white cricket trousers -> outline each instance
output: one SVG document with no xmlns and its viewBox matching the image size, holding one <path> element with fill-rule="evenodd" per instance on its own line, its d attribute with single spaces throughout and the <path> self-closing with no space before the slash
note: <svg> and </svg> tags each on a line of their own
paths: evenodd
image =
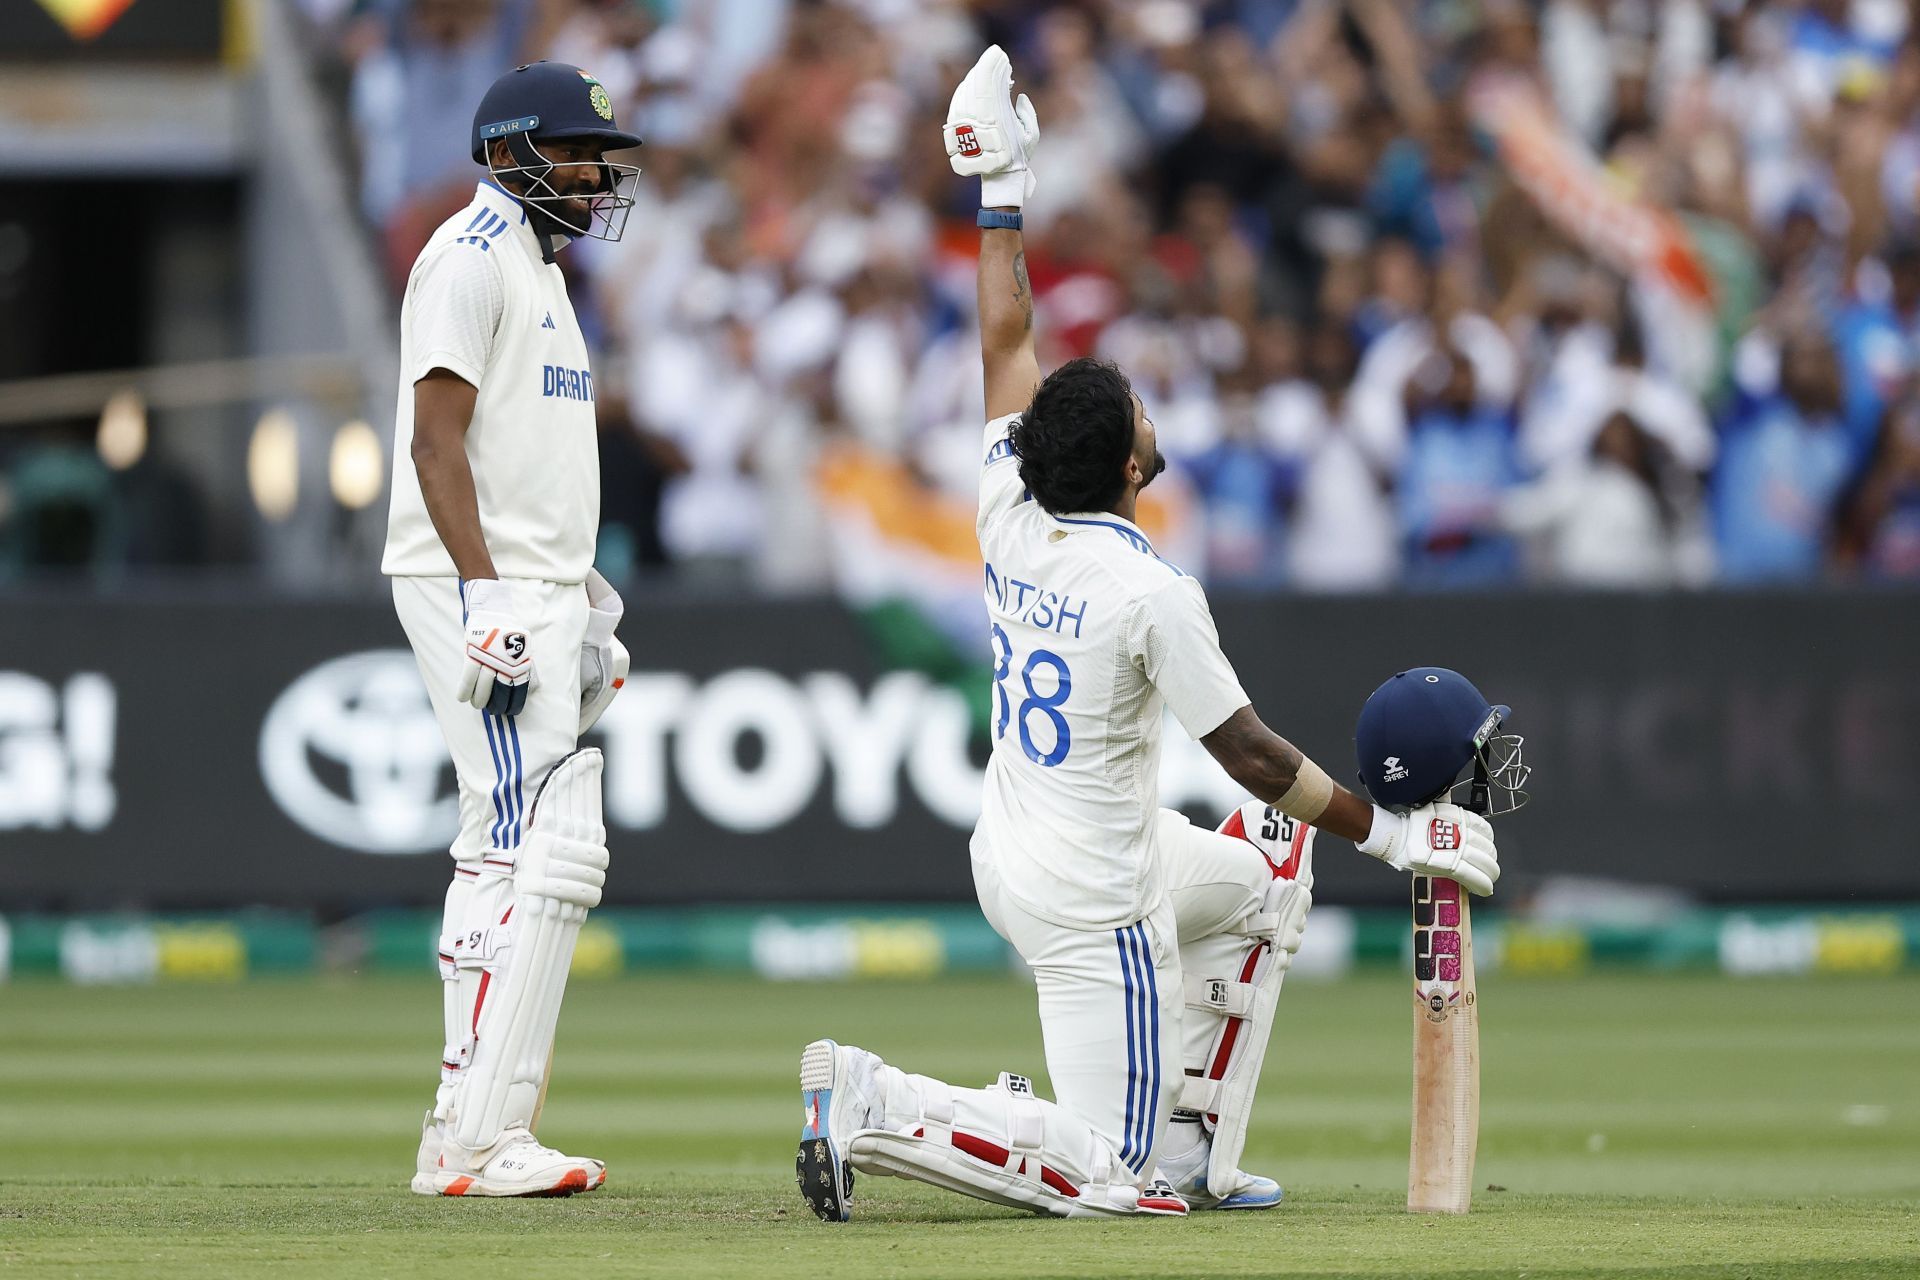
<svg viewBox="0 0 1920 1280">
<path fill-rule="evenodd" d="M 521 841 L 532 797 L 551 766 L 577 746 L 580 705 L 580 649 L 586 633 L 588 603 L 584 586 L 523 579 L 509 580 L 515 604 L 527 628 L 538 682 L 518 716 L 502 717 L 478 709 L 456 697 L 466 662 L 459 579 L 448 577 L 395 577 L 392 581 L 396 611 L 414 653 L 458 778 L 461 824 L 450 851 L 459 868 L 476 868 L 488 849 L 514 849 Z"/>
<path fill-rule="evenodd" d="M 580 648 L 585 637 L 589 605 L 583 585 L 521 579 L 509 580 L 519 621 L 527 627 L 538 684 L 517 716 L 501 716 L 475 708 L 457 697 L 465 663 L 464 612 L 458 579 L 450 577 L 394 577 L 395 607 L 414 653 L 457 776 L 461 827 L 449 850 L 456 866 L 444 902 L 439 957 L 443 988 L 443 1049 L 434 1114 L 444 1119 L 470 1056 L 486 986 L 484 979 L 499 963 L 490 952 L 479 965 L 455 962 L 454 940 L 505 922 L 512 902 L 512 880 L 508 874 L 481 875 L 490 851 L 515 851 L 523 840 L 528 809 L 549 769 L 577 746 L 580 705 Z"/>
<path fill-rule="evenodd" d="M 1115 929 L 1075 929 L 1038 918 L 1009 896 L 992 860 L 975 857 L 973 867 L 979 901 L 988 920 L 1033 969 L 1047 1066 L 1057 1108 L 1101 1136 L 1137 1183 L 1151 1176 L 1161 1139 L 1187 1068 L 1203 1073 L 1221 1018 L 1187 1009 L 1184 973 L 1231 974 L 1248 943 L 1229 929 L 1259 909 L 1273 874 L 1259 851 L 1243 840 L 1193 826 L 1180 814 L 1163 809 L 1159 815 L 1164 896 L 1140 919 Z"/>
</svg>

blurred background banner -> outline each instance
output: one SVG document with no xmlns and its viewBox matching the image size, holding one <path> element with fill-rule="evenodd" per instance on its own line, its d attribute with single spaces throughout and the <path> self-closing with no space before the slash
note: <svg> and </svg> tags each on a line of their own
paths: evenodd
<svg viewBox="0 0 1920 1280">
<path fill-rule="evenodd" d="M 1043 366 L 1090 353 L 1127 369 L 1171 463 L 1141 507 L 1157 550 L 1207 585 L 1228 650 L 1266 719 L 1344 776 L 1360 700 L 1393 669 L 1446 662 L 1513 707 L 1539 771 L 1534 804 L 1502 826 L 1504 905 L 1605 910 L 1645 922 L 1680 904 L 1920 901 L 1920 842 L 1899 806 L 1920 753 L 1920 31 L 1908 4 L 1597 0 L 1475 5 L 1379 0 L 968 0 L 0 0 L 0 520 L 0 912 L 270 908 L 302 921 L 431 904 L 444 886 L 453 783 L 378 568 L 390 480 L 400 288 L 433 226 L 474 192 L 467 134 L 480 92 L 507 67 L 546 56 L 587 67 L 646 143 L 625 239 L 575 244 L 559 257 L 593 354 L 602 483 L 598 566 L 625 594 L 636 675 L 603 723 L 619 903 L 694 913 L 833 900 L 965 909 L 988 669 L 973 511 L 982 411 L 974 297 L 975 184 L 953 178 L 937 136 L 953 83 L 989 41 L 1005 46 L 1044 126 L 1025 238 Z M 1209 758 L 1170 733 L 1162 799 L 1210 822 L 1238 798 Z M 1396 901 L 1395 878 L 1333 852 L 1321 870 L 1325 904 Z"/>
<path fill-rule="evenodd" d="M 1421 660 L 1467 666 L 1492 698 L 1512 703 L 1537 773 L 1532 806 L 1502 823 L 1503 897 L 1518 900 L 1565 876 L 1671 889 L 1714 903 L 1773 900 L 1920 897 L 1920 861 L 1895 832 L 1920 765 L 1920 685 L 1909 601 L 1895 594 L 1777 593 L 1653 596 L 1428 595 L 1386 600 L 1225 595 L 1215 606 L 1224 641 L 1258 706 L 1334 770 L 1352 772 L 1351 712 L 1383 675 Z M 332 914 L 377 904 L 429 905 L 442 895 L 455 816 L 451 772 L 412 659 L 381 602 L 262 602 L 218 595 L 108 601 L 38 598 L 0 619 L 0 899 L 27 908 L 307 906 Z M 607 810 L 615 859 L 607 894 L 617 903 L 971 900 L 967 839 L 979 798 L 978 685 L 883 663 L 890 623 L 827 601 L 661 600 L 646 605 L 629 683 L 594 737 L 607 753 Z M 1170 725 L 1161 800 L 1212 824 L 1241 796 L 1199 747 Z M 1401 881 L 1328 841 L 1315 892 L 1328 902 L 1397 903 Z"/>
</svg>

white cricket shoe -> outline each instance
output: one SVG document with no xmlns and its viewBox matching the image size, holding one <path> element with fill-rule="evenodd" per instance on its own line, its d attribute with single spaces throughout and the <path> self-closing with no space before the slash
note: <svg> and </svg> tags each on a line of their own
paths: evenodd
<svg viewBox="0 0 1920 1280">
<path fill-rule="evenodd" d="M 425 1113 L 420 1144 L 417 1152 L 416 1165 L 416 1180 L 421 1176 L 430 1177 L 438 1171 L 443 1148 L 443 1130 L 430 1109 Z"/>
<path fill-rule="evenodd" d="M 1275 1180 L 1238 1171 L 1236 1188 L 1224 1196 L 1216 1195 L 1208 1186 L 1208 1169 L 1212 1142 L 1203 1139 L 1181 1154 L 1160 1159 L 1156 1172 L 1195 1210 L 1236 1210 L 1273 1208 L 1282 1202 L 1285 1192 Z"/>
<path fill-rule="evenodd" d="M 810 1043 L 802 1053 L 800 1076 L 803 1107 L 803 1127 L 796 1160 L 797 1179 L 802 1196 L 821 1219 L 831 1222 L 847 1222 L 851 1213 L 853 1170 L 846 1156 L 854 1132 L 883 1125 L 884 1105 L 876 1075 L 882 1059 L 867 1051 L 825 1039 Z"/>
<path fill-rule="evenodd" d="M 440 1149 L 431 1168 L 422 1168 L 412 1180 L 412 1191 L 421 1195 L 507 1197 L 560 1197 L 596 1189 L 605 1183 L 606 1166 L 599 1160 L 568 1155 L 545 1146 L 524 1129 L 509 1129 L 495 1146 L 494 1153 L 476 1174 L 448 1166 L 447 1153 L 450 1146 L 436 1131 L 435 1139 Z M 428 1137 L 423 1135 L 420 1159 L 423 1165 L 427 1159 Z"/>
</svg>

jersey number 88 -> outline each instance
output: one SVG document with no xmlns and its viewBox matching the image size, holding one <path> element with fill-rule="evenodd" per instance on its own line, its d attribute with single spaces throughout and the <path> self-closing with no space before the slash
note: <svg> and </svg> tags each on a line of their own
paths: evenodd
<svg viewBox="0 0 1920 1280">
<path fill-rule="evenodd" d="M 1021 668 L 1020 677 L 1027 695 L 1015 713 L 1005 685 L 1013 670 L 1013 646 L 1001 625 L 993 624 L 990 634 L 997 654 L 994 673 L 995 711 L 995 738 L 1003 738 L 1010 722 L 1017 722 L 1020 744 L 1027 758 L 1043 767 L 1054 767 L 1063 761 L 1070 750 L 1071 740 L 1069 725 L 1059 709 L 1071 693 L 1071 675 L 1066 661 L 1057 654 L 1045 649 L 1034 649 Z M 1029 717 L 1036 712 L 1043 714 L 1053 723 L 1054 743 L 1050 751 L 1041 753 L 1030 734 Z M 1054 689 L 1044 695 L 1034 685 L 1035 669 L 1049 665 L 1054 671 Z"/>
</svg>

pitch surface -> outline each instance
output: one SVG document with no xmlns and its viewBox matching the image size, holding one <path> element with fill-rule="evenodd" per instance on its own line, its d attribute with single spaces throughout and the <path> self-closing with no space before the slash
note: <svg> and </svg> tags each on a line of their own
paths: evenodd
<svg viewBox="0 0 1920 1280">
<path fill-rule="evenodd" d="M 800 1047 L 819 1034 L 869 1046 L 908 1068 L 982 1084 L 1004 1067 L 1043 1076 L 1030 990 L 1016 979 L 777 986 L 744 979 L 634 978 L 577 983 L 564 1018 L 544 1137 L 610 1162 L 608 1189 L 566 1201 L 480 1203 L 423 1199 L 404 1190 L 437 1052 L 437 983 L 425 971 L 418 980 L 261 981 L 228 986 L 86 989 L 30 983 L 0 989 L 0 1273 L 54 1276 L 433 1276 L 485 1273 L 515 1276 L 1057 1276 L 1882 1276 L 1920 1273 L 1919 978 L 1735 982 L 1711 977 L 1491 980 L 1483 984 L 1483 1126 L 1473 1215 L 1424 1220 L 1404 1214 L 1410 1036 L 1402 984 L 1386 976 L 1288 985 L 1247 1163 L 1285 1183 L 1288 1203 L 1268 1213 L 1104 1223 L 1040 1221 L 893 1180 L 861 1179 L 852 1224 L 828 1227 L 806 1211 L 789 1180 L 800 1118 L 794 1074 Z"/>
</svg>

